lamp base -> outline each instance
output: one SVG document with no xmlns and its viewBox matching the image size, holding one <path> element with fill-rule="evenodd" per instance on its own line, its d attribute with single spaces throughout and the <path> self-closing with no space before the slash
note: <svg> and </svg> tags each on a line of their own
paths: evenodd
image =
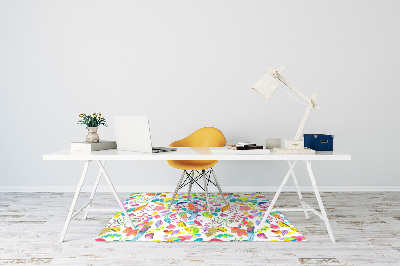
<svg viewBox="0 0 400 266">
<path fill-rule="evenodd" d="M 278 148 L 273 148 L 273 152 L 276 154 L 315 154 L 315 150 L 309 149 L 310 148 L 296 149 Z"/>
<path fill-rule="evenodd" d="M 302 140 L 285 140 L 285 148 L 288 149 L 304 149 L 304 141 Z"/>
</svg>

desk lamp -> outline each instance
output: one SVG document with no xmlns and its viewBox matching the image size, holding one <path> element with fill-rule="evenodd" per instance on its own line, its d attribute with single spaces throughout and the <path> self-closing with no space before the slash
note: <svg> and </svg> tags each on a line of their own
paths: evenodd
<svg viewBox="0 0 400 266">
<path fill-rule="evenodd" d="M 268 68 L 269 73 L 265 74 L 254 86 L 252 89 L 259 93 L 266 101 L 270 98 L 277 88 L 281 83 L 281 82 L 288 87 L 297 94 L 305 101 L 309 104 L 308 105 L 302 120 L 295 136 L 294 140 L 285 140 L 285 148 L 274 148 L 274 152 L 279 153 L 302 154 L 313 154 L 316 152 L 313 150 L 308 148 L 304 148 L 304 141 L 300 139 L 304 128 L 312 109 L 319 110 L 320 108 L 315 102 L 317 95 L 316 93 L 313 93 L 311 99 L 306 96 L 284 78 L 281 74 L 285 66 L 281 66 L 277 71 L 273 70 L 272 68 Z"/>
</svg>

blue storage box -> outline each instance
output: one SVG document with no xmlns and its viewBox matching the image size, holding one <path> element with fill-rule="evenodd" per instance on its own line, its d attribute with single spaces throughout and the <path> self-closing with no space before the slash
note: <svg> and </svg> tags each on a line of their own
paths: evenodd
<svg viewBox="0 0 400 266">
<path fill-rule="evenodd" d="M 306 147 L 312 149 L 316 151 L 333 151 L 333 140 L 334 136 L 332 135 L 318 134 L 304 134 L 304 147 Z"/>
</svg>

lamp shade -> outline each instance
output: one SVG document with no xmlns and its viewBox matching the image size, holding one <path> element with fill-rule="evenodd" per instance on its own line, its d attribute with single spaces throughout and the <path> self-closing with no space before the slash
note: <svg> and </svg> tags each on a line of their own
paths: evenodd
<svg viewBox="0 0 400 266">
<path fill-rule="evenodd" d="M 267 73 L 254 85 L 252 89 L 256 91 L 259 94 L 266 100 L 268 100 L 272 95 L 279 85 L 281 83 L 276 79 L 269 73 Z"/>
</svg>

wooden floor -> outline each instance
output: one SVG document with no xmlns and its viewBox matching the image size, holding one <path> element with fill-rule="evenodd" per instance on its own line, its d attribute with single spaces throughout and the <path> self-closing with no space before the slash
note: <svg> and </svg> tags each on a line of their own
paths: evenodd
<svg viewBox="0 0 400 266">
<path fill-rule="evenodd" d="M 344 193 L 322 193 L 322 195 L 337 243 L 331 243 L 322 220 L 310 213 L 311 220 L 306 220 L 301 212 L 283 213 L 303 234 L 309 240 L 305 242 L 175 242 L 171 243 L 155 242 L 99 242 L 93 241 L 113 214 L 109 213 L 89 213 L 89 220 L 82 220 L 82 214 L 72 221 L 66 236 L 66 242 L 59 244 L 59 238 L 73 195 L 72 193 L 0 193 L 0 264 L 65 265 L 166 265 L 170 264 L 185 265 L 365 265 L 374 264 L 379 265 L 396 264 L 400 265 L 400 192 L 348 192 Z M 295 207 L 298 202 L 297 194 L 288 192 L 281 195 L 276 206 Z M 97 206 L 117 207 L 110 193 L 97 193 L 95 200 Z M 312 206 L 317 206 L 312 193 L 305 193 L 304 197 Z M 90 195 L 85 192 L 78 202 L 83 203 Z M 120 199 L 128 198 L 128 193 L 120 193 Z M 273 198 L 273 193 L 265 193 L 269 199 Z"/>
</svg>

